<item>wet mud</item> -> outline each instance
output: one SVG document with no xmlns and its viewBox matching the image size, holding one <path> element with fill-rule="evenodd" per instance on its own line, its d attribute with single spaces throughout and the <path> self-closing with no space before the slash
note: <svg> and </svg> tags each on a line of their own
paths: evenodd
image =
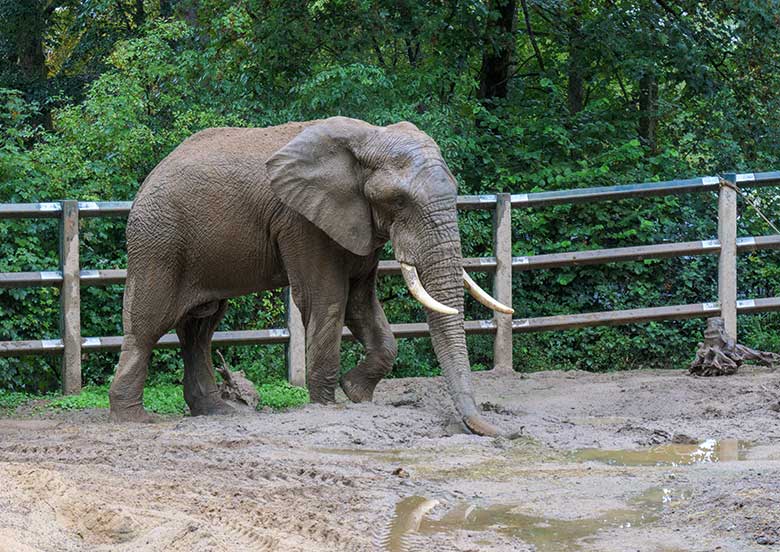
<svg viewBox="0 0 780 552">
<path fill-rule="evenodd" d="M 554 371 L 522 377 L 476 374 L 475 387 L 486 418 L 508 432 L 522 432 L 516 440 L 465 435 L 450 417 L 447 395 L 439 379 L 388 380 L 379 385 L 375 404 L 312 405 L 285 412 L 261 412 L 221 418 L 170 418 L 153 425 L 111 425 L 105 411 L 19 414 L 0 420 L 0 551 L 117 550 L 444 551 L 747 551 L 780 550 L 780 415 L 776 404 L 780 386 L 780 374 L 748 367 L 733 377 L 698 379 L 677 371 L 640 371 L 599 375 Z"/>
</svg>

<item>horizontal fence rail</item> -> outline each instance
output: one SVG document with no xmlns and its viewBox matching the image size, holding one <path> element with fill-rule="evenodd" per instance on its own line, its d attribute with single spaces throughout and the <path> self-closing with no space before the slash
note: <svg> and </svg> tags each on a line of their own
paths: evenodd
<svg viewBox="0 0 780 552">
<path fill-rule="evenodd" d="M 516 319 L 496 313 L 492 320 L 465 321 L 466 334 L 495 334 L 494 364 L 511 370 L 511 334 L 715 316 L 723 316 L 730 334 L 736 339 L 736 315 L 780 310 L 780 296 L 736 301 L 736 254 L 762 249 L 780 249 L 780 235 L 771 235 L 736 238 L 736 187 L 780 186 L 780 171 L 712 176 L 682 180 L 532 193 L 459 196 L 456 204 L 460 210 L 494 210 L 494 248 L 496 257 L 464 258 L 464 268 L 470 272 L 494 273 L 494 294 L 502 303 L 511 304 L 511 272 L 609 263 L 715 254 L 719 255 L 719 301 L 715 302 Z M 511 209 L 669 195 L 696 192 L 719 192 L 718 239 L 524 256 L 511 256 Z M 0 288 L 58 287 L 64 290 L 61 296 L 61 339 L 0 342 L 0 358 L 33 354 L 63 354 L 63 387 L 66 392 L 76 392 L 80 387 L 80 352 L 118 351 L 122 347 L 122 336 L 81 338 L 78 314 L 80 307 L 78 287 L 123 284 L 126 278 L 125 269 L 78 270 L 78 222 L 81 217 L 127 216 L 133 203 L 125 201 L 100 202 L 70 201 L 18 204 L 0 204 L 0 219 L 60 218 L 61 270 L 30 272 L 0 273 Z M 305 360 L 304 331 L 299 314 L 288 293 L 288 328 L 276 329 L 215 332 L 213 345 L 287 344 L 288 349 L 288 370 L 291 383 L 302 385 L 305 381 Z M 391 324 L 394 335 L 400 338 L 426 337 L 430 334 L 426 323 Z M 401 274 L 398 261 L 380 261 L 379 275 Z M 157 348 L 174 348 L 180 345 L 176 334 L 165 334 L 157 344 Z M 344 327 L 344 339 L 352 339 L 351 333 Z"/>
<path fill-rule="evenodd" d="M 616 262 L 713 254 L 719 254 L 720 244 L 718 240 L 667 243 L 655 245 L 580 251 L 532 256 L 513 256 L 511 261 L 513 270 L 530 270 L 601 264 Z M 22 272 L 0 273 L 0 288 L 43 287 L 59 287 L 62 282 L 62 271 L 43 271 L 41 272 Z M 82 286 L 98 286 L 124 283 L 126 278 L 126 269 L 109 269 L 105 270 L 80 270 L 80 281 Z M 737 251 L 741 253 L 764 249 L 780 249 L 780 235 L 768 235 L 767 236 L 737 238 Z M 479 257 L 477 258 L 464 258 L 464 268 L 469 272 L 496 272 L 496 257 Z M 396 261 L 380 261 L 378 271 L 380 275 L 400 274 L 400 264 Z"/>
<path fill-rule="evenodd" d="M 511 207 L 537 207 L 569 203 L 585 203 L 589 202 L 643 197 L 672 195 L 695 192 L 719 191 L 720 176 L 707 176 L 692 179 L 588 188 L 511 195 Z M 736 181 L 742 188 L 780 185 L 780 171 L 771 172 L 736 174 Z M 459 196 L 458 207 L 465 210 L 476 209 L 494 209 L 496 202 L 496 195 L 474 195 L 470 196 Z"/>
<path fill-rule="evenodd" d="M 574 314 L 512 320 L 512 333 L 527 333 L 539 331 L 563 330 L 664 320 L 677 320 L 707 317 L 717 315 L 720 310 L 720 303 L 696 303 L 694 304 Z M 287 344 L 290 340 L 290 332 L 286 329 L 268 329 L 264 330 L 250 330 L 215 332 L 212 341 L 213 345 L 256 345 Z M 61 339 L 39 340 L 0 342 L 0 357 L 10 357 L 28 354 L 61 354 L 64 347 Z M 120 351 L 123 340 L 122 336 L 82 338 L 82 351 L 88 352 L 107 351 Z M 771 298 L 737 301 L 738 314 L 746 314 L 780 310 L 780 297 Z M 395 337 L 404 338 L 428 337 L 430 331 L 427 323 L 390 324 Z M 465 332 L 470 335 L 481 334 L 496 334 L 497 326 L 493 320 L 465 321 Z M 172 333 L 162 337 L 154 347 L 160 349 L 175 348 L 180 345 L 177 335 Z M 353 340 L 354 336 L 347 327 L 343 327 L 343 339 Z"/>
<path fill-rule="evenodd" d="M 719 176 L 706 176 L 691 179 L 588 188 L 520 194 L 511 194 L 512 207 L 536 207 L 569 203 L 584 203 L 598 201 L 655 196 L 673 195 L 696 192 L 719 191 Z M 47 202 L 43 203 L 11 204 L 0 204 L 0 219 L 15 218 L 59 218 L 62 209 L 59 202 Z M 132 205 L 132 201 L 116 201 L 100 202 L 80 201 L 78 204 L 80 217 L 127 216 Z M 780 170 L 771 172 L 736 174 L 735 182 L 742 188 L 776 186 L 780 185 Z M 464 210 L 494 210 L 497 202 L 497 194 L 459 196 L 457 202 L 458 208 Z"/>
</svg>

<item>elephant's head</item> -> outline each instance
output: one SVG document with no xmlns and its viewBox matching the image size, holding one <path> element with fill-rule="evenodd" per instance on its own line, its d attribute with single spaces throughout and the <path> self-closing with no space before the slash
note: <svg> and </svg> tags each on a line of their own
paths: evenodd
<svg viewBox="0 0 780 552">
<path fill-rule="evenodd" d="M 435 142 L 412 124 L 404 122 L 385 127 L 377 127 L 358 120 L 336 117 L 310 125 L 266 162 L 272 188 L 283 202 L 323 230 L 336 242 L 356 255 L 368 256 L 390 239 L 410 292 L 425 306 L 434 348 L 456 407 L 465 425 L 477 434 L 494 435 L 497 431 L 482 418 L 477 409 L 472 390 L 463 319 L 463 285 L 483 304 L 503 312 L 512 312 L 481 290 L 464 272 L 456 211 L 457 185 Z"/>
</svg>

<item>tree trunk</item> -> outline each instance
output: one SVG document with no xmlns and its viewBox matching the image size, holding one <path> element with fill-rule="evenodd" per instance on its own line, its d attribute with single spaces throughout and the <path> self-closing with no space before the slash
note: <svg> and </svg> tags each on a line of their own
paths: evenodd
<svg viewBox="0 0 780 552">
<path fill-rule="evenodd" d="M 569 14 L 568 29 L 568 79 L 567 94 L 569 111 L 571 115 L 575 115 L 584 109 L 584 70 L 585 58 L 583 50 L 585 46 L 581 31 L 581 22 L 582 12 L 580 4 L 575 2 Z"/>
<path fill-rule="evenodd" d="M 135 10 L 133 15 L 133 19 L 134 25 L 136 32 L 142 27 L 145 21 L 146 17 L 144 4 L 144 0 L 135 0 Z"/>
<path fill-rule="evenodd" d="M 654 153 L 657 149 L 656 132 L 658 108 L 658 83 L 655 75 L 650 69 L 644 73 L 640 79 L 639 86 L 640 90 L 639 97 L 639 109 L 640 113 L 639 124 L 639 137 L 643 144 L 650 148 Z"/>
<path fill-rule="evenodd" d="M 159 5 L 159 12 L 161 17 L 172 17 L 173 11 L 172 0 L 160 0 Z"/>
<path fill-rule="evenodd" d="M 694 375 L 703 376 L 718 376 L 735 374 L 743 363 L 747 361 L 762 365 L 773 367 L 780 366 L 780 354 L 775 353 L 758 351 L 737 343 L 726 335 L 723 317 L 718 317 L 707 318 L 707 328 L 704 333 L 705 339 L 699 344 L 695 360 L 690 364 L 689 372 Z"/>
<path fill-rule="evenodd" d="M 30 2 L 21 16 L 15 30 L 15 47 L 16 58 L 22 82 L 19 83 L 29 99 L 35 99 L 41 102 L 41 123 L 48 129 L 52 128 L 51 116 L 49 108 L 43 101 L 46 97 L 46 91 L 48 73 L 43 46 L 43 37 L 46 27 L 46 19 L 43 7 L 40 2 Z"/>
<path fill-rule="evenodd" d="M 508 82 L 515 49 L 515 39 L 514 35 L 517 9 L 517 0 L 494 0 L 490 3 L 491 11 L 495 9 L 499 15 L 497 19 L 489 18 L 486 26 L 485 41 L 480 72 L 480 83 L 477 97 L 482 100 L 489 100 L 495 98 L 506 98 L 508 90 Z"/>
<path fill-rule="evenodd" d="M 43 44 L 43 37 L 46 26 L 45 19 L 44 7 L 42 2 L 30 2 L 22 5 L 21 11 L 14 29 L 16 48 L 17 63 L 24 79 L 31 83 L 47 79 L 47 74 Z"/>
<path fill-rule="evenodd" d="M 17 39 L 17 54 L 18 64 L 25 78 L 30 81 L 39 81 L 45 79 L 47 75 L 41 35 L 34 29 L 27 29 L 20 34 Z"/>
<path fill-rule="evenodd" d="M 197 19 L 198 5 L 198 0 L 189 0 L 185 5 L 183 11 L 183 18 L 189 25 L 196 28 L 198 23 Z"/>
</svg>

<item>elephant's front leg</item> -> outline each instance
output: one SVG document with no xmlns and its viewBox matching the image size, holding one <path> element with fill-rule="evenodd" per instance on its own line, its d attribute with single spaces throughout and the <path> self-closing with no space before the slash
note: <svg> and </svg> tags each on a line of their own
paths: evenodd
<svg viewBox="0 0 780 552">
<path fill-rule="evenodd" d="M 347 304 L 346 323 L 352 333 L 364 347 L 366 354 L 364 359 L 341 379 L 341 386 L 348 398 L 354 402 L 372 401 L 373 391 L 380 380 L 390 372 L 397 353 L 397 344 L 383 309 L 376 296 L 376 268 L 368 277 L 352 283 Z"/>
<path fill-rule="evenodd" d="M 338 381 L 340 362 L 340 349 L 346 302 L 347 288 L 347 276 L 340 277 L 336 274 L 326 274 L 318 273 L 318 277 L 296 284 L 292 279 L 291 283 L 293 299 L 300 310 L 306 331 L 306 351 L 307 385 L 312 402 L 331 403 L 335 402 L 335 391 Z"/>
</svg>

